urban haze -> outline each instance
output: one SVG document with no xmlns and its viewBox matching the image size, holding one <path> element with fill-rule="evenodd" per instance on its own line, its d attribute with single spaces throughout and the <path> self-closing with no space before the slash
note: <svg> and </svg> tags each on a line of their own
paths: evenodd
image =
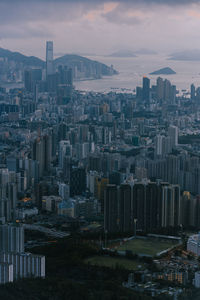
<svg viewBox="0 0 200 300">
<path fill-rule="evenodd" d="M 11 300 L 152 300 L 195 300 L 200 299 L 200 32 L 200 0 L 118 0 L 56 0 L 0 0 L 0 206 L 0 299 Z"/>
</svg>

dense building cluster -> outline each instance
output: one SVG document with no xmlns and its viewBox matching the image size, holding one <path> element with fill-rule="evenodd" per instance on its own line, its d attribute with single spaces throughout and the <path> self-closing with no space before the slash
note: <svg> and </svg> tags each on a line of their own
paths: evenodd
<svg viewBox="0 0 200 300">
<path fill-rule="evenodd" d="M 24 229 L 21 225 L 15 224 L 10 224 L 6 225 L 1 225 L 0 228 L 0 284 L 9 282 L 13 282 L 13 281 L 21 278 L 40 277 L 45 277 L 45 257 L 38 255 L 34 255 L 30 253 L 24 252 Z"/>
<path fill-rule="evenodd" d="M 73 68 L 65 64 L 57 65 L 53 59 L 53 42 L 47 42 L 46 66 L 39 68 L 30 65 L 24 72 L 24 87 L 11 89 L 0 88 L 0 220 L 3 225 L 17 220 L 26 222 L 26 218 L 33 218 L 37 215 L 49 214 L 55 217 L 62 216 L 71 223 L 75 222 L 87 224 L 91 221 L 98 219 L 105 232 L 111 233 L 136 232 L 137 230 L 149 232 L 166 228 L 200 228 L 200 152 L 199 141 L 200 137 L 199 124 L 199 88 L 191 87 L 191 93 L 179 95 L 175 86 L 165 79 L 158 78 L 156 84 L 151 86 L 149 78 L 143 77 L 143 87 L 138 87 L 131 93 L 119 93 L 115 92 L 103 93 L 76 91 L 73 84 Z M 19 250 L 18 254 L 5 254 L 2 258 L 2 268 L 13 259 L 17 261 L 23 251 Z M 36 258 L 27 254 L 23 254 L 30 263 Z"/>
</svg>

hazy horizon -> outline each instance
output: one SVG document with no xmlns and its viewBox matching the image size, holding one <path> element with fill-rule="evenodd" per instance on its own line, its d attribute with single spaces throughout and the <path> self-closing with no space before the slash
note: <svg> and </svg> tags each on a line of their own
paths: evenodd
<svg viewBox="0 0 200 300">
<path fill-rule="evenodd" d="M 44 58 L 45 54 L 45 40 L 54 40 L 54 49 L 55 53 L 91 53 L 103 55 L 111 53 L 116 50 L 126 49 L 131 50 L 136 50 L 143 48 L 154 50 L 161 53 L 167 53 L 191 49 L 200 49 L 200 33 L 196 30 L 200 25 L 200 1 L 198 0 L 189 2 L 184 0 L 170 1 L 154 0 L 146 1 L 148 0 L 102 1 L 80 0 L 76 1 L 68 0 L 44 0 L 28 1 L 20 0 L 12 1 L 0 0 L 0 23 L 1 27 L 0 40 L 0 47 L 14 51 L 18 51 L 27 55 L 33 55 Z"/>
</svg>

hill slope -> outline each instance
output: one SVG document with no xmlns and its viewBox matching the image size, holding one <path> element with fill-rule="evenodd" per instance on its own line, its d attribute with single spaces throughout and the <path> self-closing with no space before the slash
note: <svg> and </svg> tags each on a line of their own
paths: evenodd
<svg viewBox="0 0 200 300">
<path fill-rule="evenodd" d="M 54 61 L 56 67 L 60 65 L 66 65 L 70 67 L 75 68 L 80 72 L 85 72 L 86 76 L 86 77 L 95 76 L 97 77 L 102 75 L 104 76 L 117 74 L 117 71 L 113 69 L 113 68 L 106 65 L 97 61 L 92 60 L 85 57 L 73 54 L 67 54 L 63 56 L 58 58 Z"/>
<path fill-rule="evenodd" d="M 97 61 L 92 60 L 82 56 L 71 54 L 67 54 L 54 60 L 55 67 L 58 67 L 60 65 L 65 65 L 72 68 L 74 72 L 74 77 L 77 79 L 86 79 L 84 78 L 97 79 L 103 76 L 112 76 L 118 72 L 111 67 Z M 7 63 L 11 66 L 10 62 L 15 62 L 16 66 L 11 67 L 15 69 L 19 69 L 25 67 L 32 67 L 45 68 L 45 61 L 42 60 L 34 56 L 27 56 L 22 54 L 18 52 L 13 52 L 6 49 L 0 48 L 0 58 L 4 58 L 8 60 L 1 63 L 7 64 Z"/>
<path fill-rule="evenodd" d="M 0 49 L 0 57 L 7 58 L 9 62 L 10 61 L 13 61 L 17 63 L 22 63 L 24 65 L 28 66 L 43 67 L 45 66 L 45 62 L 42 60 L 34 56 L 26 56 L 18 52 L 13 52 L 9 50 L 1 48 Z"/>
</svg>

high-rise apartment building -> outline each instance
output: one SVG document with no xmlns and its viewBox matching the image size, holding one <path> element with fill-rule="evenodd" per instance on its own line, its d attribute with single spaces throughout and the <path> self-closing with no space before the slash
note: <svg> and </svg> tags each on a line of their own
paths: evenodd
<svg viewBox="0 0 200 300">
<path fill-rule="evenodd" d="M 141 182 L 133 185 L 123 184 L 120 187 L 112 184 L 108 184 L 105 190 L 104 205 L 104 223 L 105 229 L 109 232 L 130 232 L 134 230 L 134 223 L 136 220 L 137 229 L 150 231 L 152 230 L 170 226 L 175 227 L 180 225 L 181 208 L 180 193 L 180 187 L 177 185 L 171 185 L 168 183 L 159 183 L 153 182 L 145 183 Z"/>
<path fill-rule="evenodd" d="M 40 255 L 35 255 L 28 253 L 24 253 L 24 229 L 22 225 L 15 223 L 17 224 L 9 224 L 0 226 L 0 283 L 4 283 L 11 282 L 16 279 L 30 277 L 45 277 L 45 257 Z"/>
<path fill-rule="evenodd" d="M 131 202 L 132 196 L 132 190 L 130 185 L 126 184 L 122 184 L 120 187 L 119 192 L 119 228 L 121 232 L 127 232 L 132 230 L 133 228 L 133 215 Z"/>
<path fill-rule="evenodd" d="M 13 252 L 17 253 L 24 252 L 24 230 L 23 226 L 17 224 L 15 225 L 1 225 L 0 228 L 0 252 Z"/>
<path fill-rule="evenodd" d="M 168 134 L 171 140 L 171 144 L 172 148 L 177 146 L 178 144 L 178 127 L 174 126 L 169 126 L 168 130 Z"/>
<path fill-rule="evenodd" d="M 119 227 L 118 208 L 118 187 L 115 185 L 108 184 L 106 187 L 105 191 L 104 204 L 104 227 L 105 231 L 110 232 L 120 232 Z"/>
</svg>

